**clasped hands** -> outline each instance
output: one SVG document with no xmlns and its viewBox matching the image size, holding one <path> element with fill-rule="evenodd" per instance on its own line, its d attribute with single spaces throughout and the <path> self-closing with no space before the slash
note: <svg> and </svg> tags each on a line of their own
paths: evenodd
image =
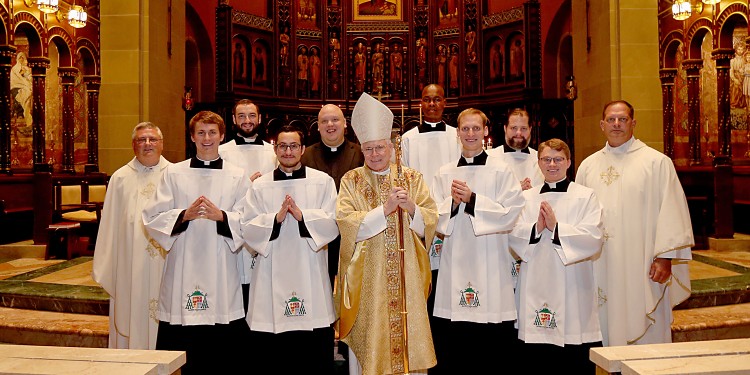
<svg viewBox="0 0 750 375">
<path fill-rule="evenodd" d="M 545 228 L 549 229 L 552 232 L 557 224 L 556 216 L 550 204 L 545 201 L 541 201 L 540 208 L 538 218 L 536 225 L 536 233 L 539 234 Z"/>
<path fill-rule="evenodd" d="M 457 180 L 453 180 L 451 186 L 451 195 L 453 202 L 454 208 L 461 203 L 467 203 L 471 200 L 472 190 L 468 186 L 465 181 Z"/>
<path fill-rule="evenodd" d="M 215 221 L 223 221 L 223 215 L 221 209 L 214 205 L 206 196 L 201 196 L 193 202 L 186 210 L 183 220 L 188 221 L 203 218 Z"/>
<path fill-rule="evenodd" d="M 279 223 L 283 222 L 288 214 L 292 214 L 293 217 L 298 221 L 302 221 L 302 212 L 293 199 L 290 195 L 286 195 L 284 200 L 279 211 L 276 215 L 276 221 Z"/>
<path fill-rule="evenodd" d="M 410 198 L 405 188 L 399 187 L 393 187 L 386 201 L 383 205 L 385 217 L 393 213 L 399 208 L 403 209 L 407 211 L 412 218 L 415 212 L 416 206 L 415 202 Z"/>
</svg>

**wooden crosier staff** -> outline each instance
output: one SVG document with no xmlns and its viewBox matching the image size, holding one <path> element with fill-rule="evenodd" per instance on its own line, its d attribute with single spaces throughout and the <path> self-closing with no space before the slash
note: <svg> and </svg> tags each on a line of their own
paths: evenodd
<svg viewBox="0 0 750 375">
<path fill-rule="evenodd" d="M 402 308 L 401 318 L 403 329 L 403 350 L 404 374 L 409 374 L 408 326 L 407 318 L 406 289 L 405 284 L 406 280 L 405 273 L 405 254 L 403 222 L 403 211 L 400 207 L 397 209 L 398 225 L 398 241 L 400 260 L 400 288 Z M 396 154 L 397 178 L 395 182 L 397 186 L 405 188 L 406 182 L 403 173 L 401 162 L 402 153 L 401 144 L 401 136 L 403 132 L 403 105 L 402 107 L 402 116 L 399 130 L 399 134 L 396 138 Z"/>
</svg>

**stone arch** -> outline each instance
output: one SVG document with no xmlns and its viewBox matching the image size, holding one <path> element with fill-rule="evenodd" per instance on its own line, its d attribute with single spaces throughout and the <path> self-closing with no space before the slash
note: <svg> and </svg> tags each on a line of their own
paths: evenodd
<svg viewBox="0 0 750 375">
<path fill-rule="evenodd" d="M 9 44 L 9 32 L 6 28 L 6 25 L 10 25 L 10 15 L 4 6 L 0 6 L 0 18 L 4 22 L 0 28 L 0 45 L 5 45 Z"/>
<path fill-rule="evenodd" d="M 47 40 L 47 32 L 43 25 L 31 14 L 27 12 L 18 12 L 13 19 L 13 23 L 15 25 L 15 32 L 23 32 L 29 39 L 29 56 L 47 56 L 47 43 L 41 43 Z"/>
<path fill-rule="evenodd" d="M 48 32 L 49 43 L 55 43 L 60 54 L 59 63 L 59 67 L 70 67 L 74 66 L 73 57 L 73 51 L 75 51 L 75 45 L 70 35 L 62 28 L 58 26 L 54 26 Z"/>
<path fill-rule="evenodd" d="M 677 68 L 676 63 L 676 54 L 679 47 L 683 42 L 683 36 L 681 32 L 677 31 L 673 31 L 668 34 L 664 39 L 661 44 L 660 49 L 660 69 L 671 68 Z"/>
<path fill-rule="evenodd" d="M 692 24 L 686 35 L 687 55 L 688 59 L 702 59 L 701 50 L 701 45 L 706 34 L 710 34 L 712 29 L 712 24 L 708 19 L 702 18 Z"/>
<path fill-rule="evenodd" d="M 717 20 L 717 24 L 719 28 L 718 43 L 714 48 L 732 49 L 734 48 L 733 41 L 733 33 L 736 27 L 740 26 L 741 27 L 747 28 L 748 22 L 745 13 L 747 11 L 747 7 L 743 4 L 734 3 L 723 12 L 722 12 Z M 730 9 L 734 9 L 734 13 L 729 13 Z"/>
<path fill-rule="evenodd" d="M 83 73 L 86 75 L 100 75 L 100 64 L 99 51 L 91 40 L 85 38 L 77 40 L 75 51 L 80 52 L 84 59 L 85 63 L 85 70 Z M 85 50 L 88 53 L 84 53 Z"/>
</svg>

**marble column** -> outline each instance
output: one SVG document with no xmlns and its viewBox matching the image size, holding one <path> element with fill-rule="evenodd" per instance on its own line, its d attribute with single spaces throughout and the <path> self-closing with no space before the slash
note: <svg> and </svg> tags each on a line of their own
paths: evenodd
<svg viewBox="0 0 750 375">
<path fill-rule="evenodd" d="M 45 136 L 46 92 L 46 77 L 47 71 L 50 65 L 50 60 L 46 57 L 29 57 L 28 62 L 32 72 L 33 97 L 32 116 L 33 121 L 32 134 L 33 168 L 35 172 L 52 171 L 51 165 L 48 164 L 45 157 Z"/>
<path fill-rule="evenodd" d="M 67 173 L 75 173 L 74 162 L 74 134 L 75 126 L 73 113 L 74 105 L 74 85 L 78 72 L 78 68 L 68 67 L 59 67 L 58 72 L 62 86 L 62 172 Z"/>
<path fill-rule="evenodd" d="M 716 62 L 717 80 L 718 102 L 718 153 L 715 162 L 727 163 L 731 164 L 732 155 L 731 140 L 731 127 L 730 122 L 731 118 L 730 107 L 730 79 L 729 75 L 730 65 L 730 61 L 734 54 L 733 48 L 722 48 L 713 51 L 712 56 Z"/>
<path fill-rule="evenodd" d="M 99 106 L 99 94 L 101 83 L 101 76 L 84 76 L 84 81 L 86 85 L 87 99 L 87 129 L 88 153 L 87 162 L 85 169 L 85 173 L 99 172 L 98 134 L 99 116 L 98 110 Z"/>
<path fill-rule="evenodd" d="M 0 174 L 11 175 L 11 137 L 11 105 L 12 99 L 10 95 L 10 74 L 12 58 L 16 51 L 16 47 L 7 45 L 5 46 L 0 46 Z"/>
<path fill-rule="evenodd" d="M 700 134 L 701 124 L 700 111 L 701 99 L 700 76 L 700 71 L 703 65 L 702 60 L 698 59 L 688 59 L 683 62 L 683 67 L 686 71 L 687 75 L 688 91 L 688 120 L 689 142 L 690 149 L 689 156 L 689 165 L 697 165 L 701 164 L 702 155 L 701 154 L 701 143 Z"/>
<path fill-rule="evenodd" d="M 674 68 L 668 68 L 666 69 L 660 69 L 660 79 L 662 87 L 663 120 L 664 154 L 674 160 L 674 81 L 678 70 Z"/>
</svg>

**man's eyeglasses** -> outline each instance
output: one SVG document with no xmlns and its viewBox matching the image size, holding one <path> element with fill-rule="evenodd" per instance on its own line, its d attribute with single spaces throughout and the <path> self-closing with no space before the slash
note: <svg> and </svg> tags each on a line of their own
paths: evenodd
<svg viewBox="0 0 750 375">
<path fill-rule="evenodd" d="M 555 164 L 559 164 L 565 161 L 566 159 L 567 158 L 559 157 L 552 158 L 548 157 L 543 157 L 539 159 L 545 164 L 551 164 L 552 160 L 553 162 L 554 160 Z"/>
<path fill-rule="evenodd" d="M 142 145 L 147 143 L 155 144 L 160 141 L 161 141 L 161 139 L 155 138 L 136 138 L 135 140 L 137 144 Z"/>
<path fill-rule="evenodd" d="M 291 149 L 293 151 L 298 151 L 301 149 L 301 145 L 297 143 L 287 144 L 282 144 L 284 143 L 280 144 L 279 144 L 276 146 L 279 150 L 284 151 Z"/>
<path fill-rule="evenodd" d="M 386 149 L 386 145 L 376 145 L 378 146 L 362 148 L 362 150 L 365 155 L 371 155 L 375 152 L 378 154 L 382 154 L 384 153 Z"/>
<path fill-rule="evenodd" d="M 630 119 L 629 117 L 622 117 L 618 118 L 608 118 L 604 120 L 609 124 L 614 124 L 618 122 L 621 124 L 623 124 L 627 123 Z"/>
</svg>

